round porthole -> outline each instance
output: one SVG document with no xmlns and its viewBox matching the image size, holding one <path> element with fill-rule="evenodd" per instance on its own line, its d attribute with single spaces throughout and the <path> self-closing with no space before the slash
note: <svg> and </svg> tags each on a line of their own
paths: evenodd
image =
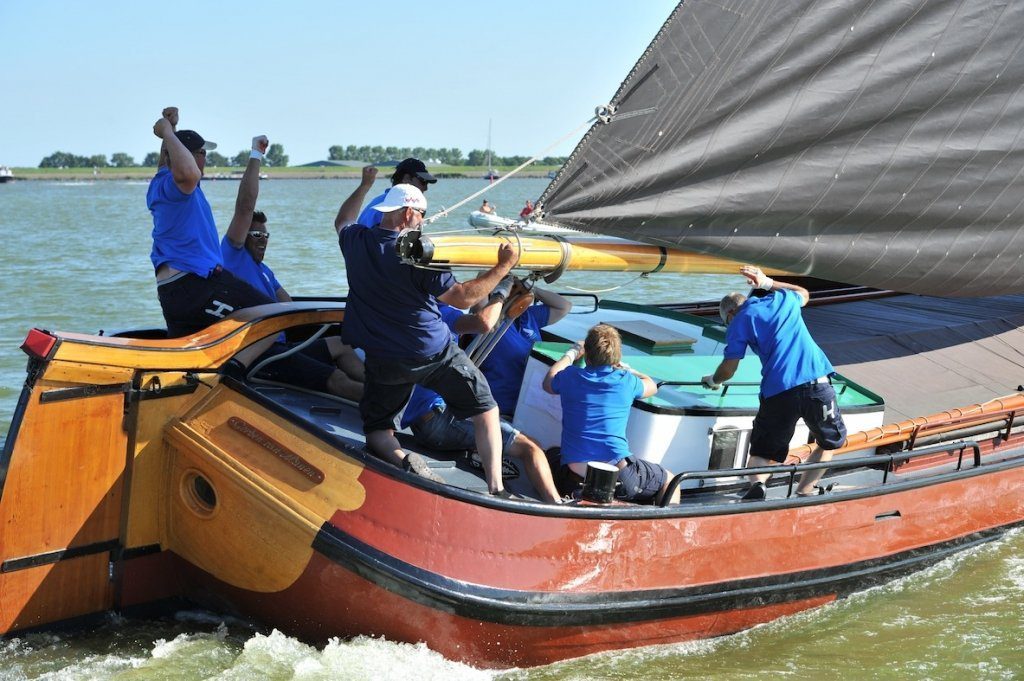
<svg viewBox="0 0 1024 681">
<path fill-rule="evenodd" d="M 193 512 L 202 517 L 211 517 L 215 512 L 217 505 L 217 493 L 209 479 L 199 472 L 191 469 L 182 477 L 181 494 L 186 504 Z"/>
</svg>

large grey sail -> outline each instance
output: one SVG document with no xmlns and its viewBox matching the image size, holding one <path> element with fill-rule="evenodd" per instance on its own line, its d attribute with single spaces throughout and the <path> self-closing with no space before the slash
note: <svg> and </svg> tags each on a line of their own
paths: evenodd
<svg viewBox="0 0 1024 681">
<path fill-rule="evenodd" d="M 678 6 L 610 102 L 614 111 L 607 123 L 596 123 L 542 197 L 546 219 L 579 229 L 719 255 L 838 281 L 940 296 L 983 296 L 1024 290 L 1024 3 L 983 0 L 927 1 L 692 0 Z"/>
</svg>

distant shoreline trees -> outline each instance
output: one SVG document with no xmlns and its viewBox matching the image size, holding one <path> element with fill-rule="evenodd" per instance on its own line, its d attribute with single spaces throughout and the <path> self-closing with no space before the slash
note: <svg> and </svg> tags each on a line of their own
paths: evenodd
<svg viewBox="0 0 1024 681">
<path fill-rule="evenodd" d="M 333 145 L 328 148 L 328 160 L 373 163 L 397 162 L 409 157 L 414 157 L 429 163 L 453 166 L 482 166 L 487 164 L 488 150 L 474 149 L 464 156 L 462 150 L 455 148 L 439 148 L 379 146 Z M 82 156 L 62 151 L 57 151 L 42 159 L 39 168 L 113 167 L 118 168 L 141 167 L 156 167 L 159 162 L 159 152 L 148 152 L 141 164 L 136 163 L 133 157 L 123 152 L 117 152 L 111 155 L 109 161 L 105 155 Z M 232 156 L 226 156 L 216 151 L 208 152 L 207 165 L 221 167 L 244 167 L 248 162 L 250 150 L 243 150 Z M 270 145 L 265 158 L 267 165 L 274 167 L 287 167 L 289 162 L 289 156 L 285 154 L 283 145 L 276 143 Z M 498 156 L 491 151 L 489 155 L 491 166 L 515 166 L 523 163 L 530 157 L 521 155 L 507 156 Z M 561 166 L 568 158 L 548 156 L 538 160 L 539 164 L 547 166 Z"/>
<path fill-rule="evenodd" d="M 487 150 L 473 149 L 466 157 L 459 148 L 430 148 L 418 147 L 414 148 L 372 145 L 331 145 L 328 150 L 328 160 L 345 161 L 355 161 L 367 163 L 382 163 L 392 161 L 399 161 L 405 158 L 414 157 L 426 162 L 452 166 L 482 166 L 486 164 L 488 154 Z M 514 166 L 525 162 L 530 157 L 521 155 L 509 156 L 498 156 L 491 150 L 490 157 L 491 166 Z M 537 160 L 541 165 L 563 165 L 568 157 L 557 157 L 549 156 Z"/>
<path fill-rule="evenodd" d="M 139 167 L 156 167 L 159 163 L 159 152 L 148 152 L 141 164 L 136 163 L 133 157 L 123 152 L 117 152 L 111 155 L 109 162 L 104 155 L 83 156 L 61 151 L 57 151 L 42 159 L 38 167 L 43 168 L 89 168 L 112 167 L 120 168 Z M 249 162 L 250 150 L 246 149 L 229 158 L 215 151 L 208 152 L 207 165 L 221 167 L 244 167 Z M 265 157 L 267 165 L 285 168 L 288 164 L 289 158 L 281 144 L 271 144 Z"/>
</svg>

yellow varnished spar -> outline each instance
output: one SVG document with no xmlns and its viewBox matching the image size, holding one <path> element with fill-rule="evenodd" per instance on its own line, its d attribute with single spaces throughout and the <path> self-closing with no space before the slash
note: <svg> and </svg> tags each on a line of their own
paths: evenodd
<svg viewBox="0 0 1024 681">
<path fill-rule="evenodd" d="M 537 235 L 525 236 L 509 232 L 493 235 L 429 236 L 416 232 L 408 232 L 399 239 L 399 250 L 405 260 L 415 265 L 466 268 L 486 268 L 495 265 L 498 245 L 510 243 L 519 253 L 517 268 L 537 272 L 564 271 L 653 272 L 707 274 L 736 274 L 740 263 L 725 258 L 621 240 Z M 783 271 L 766 268 L 765 272 L 772 276 L 787 274 Z"/>
</svg>

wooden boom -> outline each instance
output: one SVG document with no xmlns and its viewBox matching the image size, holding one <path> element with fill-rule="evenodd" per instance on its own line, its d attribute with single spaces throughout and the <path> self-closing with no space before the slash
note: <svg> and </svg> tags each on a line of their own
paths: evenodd
<svg viewBox="0 0 1024 681">
<path fill-rule="evenodd" d="M 398 250 L 404 261 L 413 265 L 479 269 L 496 265 L 498 245 L 510 243 L 520 253 L 516 268 L 539 272 L 589 271 L 690 273 L 699 274 L 736 274 L 740 263 L 720 257 L 621 240 L 554 235 L 521 236 L 511 232 L 492 235 L 427 236 L 417 231 L 410 231 L 399 237 Z M 764 269 L 769 276 L 784 275 L 784 270 Z"/>
</svg>

